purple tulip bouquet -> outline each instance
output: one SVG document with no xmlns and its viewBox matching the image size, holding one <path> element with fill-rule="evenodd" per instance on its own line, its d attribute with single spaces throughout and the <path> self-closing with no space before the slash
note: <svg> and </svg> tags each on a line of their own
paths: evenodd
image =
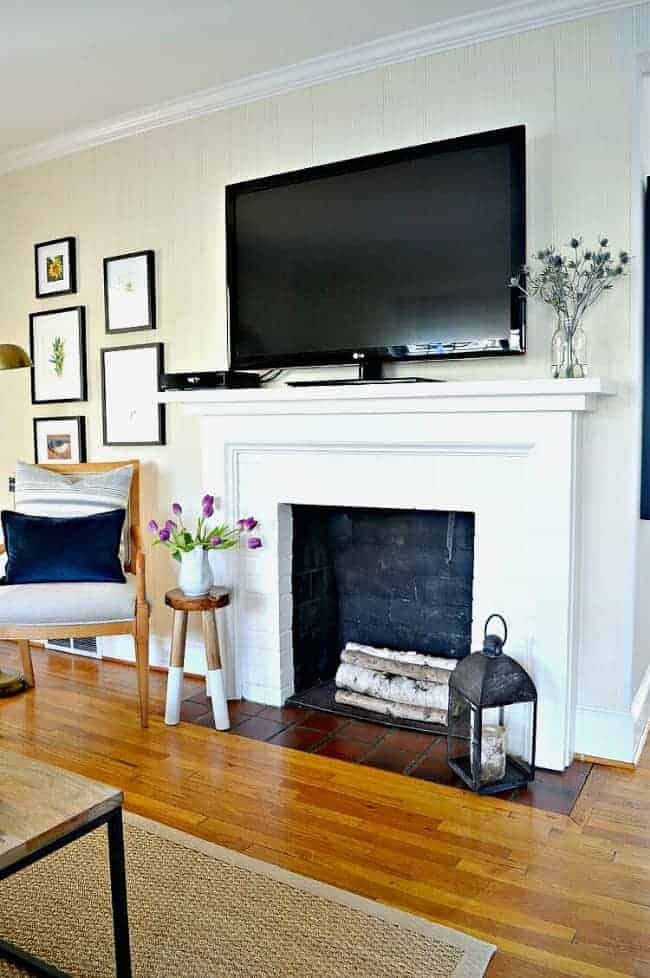
<svg viewBox="0 0 650 978">
<path fill-rule="evenodd" d="M 171 509 L 173 518 L 167 519 L 161 526 L 152 518 L 147 527 L 156 537 L 154 544 L 161 544 L 167 548 L 175 560 L 181 562 L 183 555 L 198 549 L 205 551 L 216 550 L 224 551 L 236 547 L 244 538 L 248 549 L 255 550 L 262 547 L 262 540 L 257 536 L 251 535 L 259 523 L 253 516 L 239 519 L 233 527 L 226 524 L 211 524 L 214 513 L 214 496 L 206 493 L 201 502 L 201 511 L 194 534 L 187 529 L 183 521 L 183 510 L 179 502 L 172 503 Z"/>
</svg>

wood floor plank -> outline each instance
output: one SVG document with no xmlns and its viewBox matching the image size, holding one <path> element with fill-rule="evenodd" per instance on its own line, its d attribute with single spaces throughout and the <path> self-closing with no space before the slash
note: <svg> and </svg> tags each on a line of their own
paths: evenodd
<svg viewBox="0 0 650 978">
<path fill-rule="evenodd" d="M 487 978 L 650 978 L 650 745 L 637 772 L 595 767 L 570 818 L 362 766 L 295 751 L 183 723 L 171 729 L 162 722 L 166 677 L 152 673 L 152 723 L 144 732 L 138 724 L 135 670 L 126 666 L 34 650 L 37 689 L 0 701 L 0 744 L 26 756 L 40 759 L 123 789 L 127 809 L 298 872 L 454 927 L 499 946 Z M 8 667 L 17 662 L 16 649 L 1 645 L 0 665 Z M 186 694 L 203 693 L 203 682 L 187 680 Z"/>
</svg>

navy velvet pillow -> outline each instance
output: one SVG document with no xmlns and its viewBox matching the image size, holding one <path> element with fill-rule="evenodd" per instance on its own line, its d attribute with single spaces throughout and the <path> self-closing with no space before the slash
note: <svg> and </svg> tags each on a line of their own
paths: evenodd
<svg viewBox="0 0 650 978">
<path fill-rule="evenodd" d="M 1 519 L 5 546 L 7 551 L 6 584 L 93 582 L 125 582 L 119 556 L 120 540 L 125 514 L 124 508 L 93 515 L 71 518 L 35 516 L 2 510 Z"/>
</svg>

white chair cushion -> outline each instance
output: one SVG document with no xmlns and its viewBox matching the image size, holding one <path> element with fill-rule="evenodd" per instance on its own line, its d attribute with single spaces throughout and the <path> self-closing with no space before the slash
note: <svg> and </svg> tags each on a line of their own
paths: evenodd
<svg viewBox="0 0 650 978">
<path fill-rule="evenodd" d="M 130 620 L 134 618 L 135 600 L 135 578 L 128 574 L 126 583 L 55 583 L 12 585 L 0 586 L 0 626 L 17 625 L 67 625 Z"/>
</svg>

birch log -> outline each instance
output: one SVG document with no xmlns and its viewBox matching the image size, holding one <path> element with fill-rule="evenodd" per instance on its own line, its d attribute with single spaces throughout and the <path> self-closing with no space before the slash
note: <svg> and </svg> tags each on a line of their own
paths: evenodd
<svg viewBox="0 0 650 978">
<path fill-rule="evenodd" d="M 359 708 L 394 719 L 405 719 L 430 723 L 447 724 L 447 709 L 442 709 L 421 707 L 378 699 L 373 697 L 343 689 L 338 689 L 335 694 L 335 699 L 338 703 Z"/>
<path fill-rule="evenodd" d="M 380 649 L 348 643 L 341 654 L 341 662 L 384 673 L 403 676 L 428 682 L 448 684 L 450 675 L 459 660 L 423 655 L 413 652 L 396 652 L 386 649 Z"/>
<path fill-rule="evenodd" d="M 389 675 L 346 663 L 341 663 L 334 679 L 337 687 L 391 702 L 401 703 L 431 709 L 446 709 L 448 702 L 448 684 L 430 683 L 401 676 Z"/>
</svg>

